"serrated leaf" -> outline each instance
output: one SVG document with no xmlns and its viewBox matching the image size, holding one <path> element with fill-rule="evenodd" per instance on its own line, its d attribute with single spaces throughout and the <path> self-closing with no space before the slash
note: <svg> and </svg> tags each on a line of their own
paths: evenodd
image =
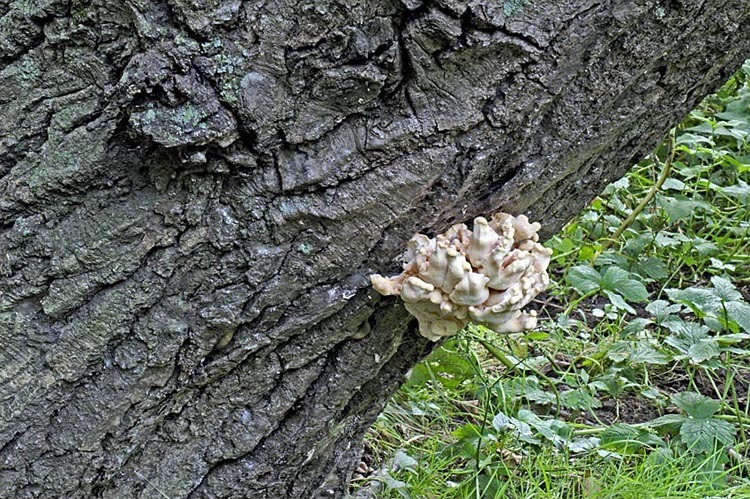
<svg viewBox="0 0 750 499">
<path fill-rule="evenodd" d="M 686 341 L 688 342 L 683 351 L 687 351 L 690 345 L 691 345 L 703 338 L 708 337 L 709 328 L 703 325 L 693 322 L 688 322 L 680 318 L 677 317 L 666 320 L 662 325 L 676 335 L 667 339 L 667 343 L 679 348 L 677 344 L 670 343 L 672 338 L 677 338 L 681 341 Z"/>
<path fill-rule="evenodd" d="M 669 431 L 673 431 L 678 429 L 684 422 L 688 420 L 686 416 L 678 414 L 668 414 L 657 418 L 649 423 L 649 426 L 657 428 L 663 428 Z"/>
<path fill-rule="evenodd" d="M 666 190 L 671 190 L 682 191 L 685 187 L 685 183 L 677 179 L 673 178 L 669 178 L 664 181 L 662 187 Z"/>
<path fill-rule="evenodd" d="M 657 205 L 662 208 L 671 222 L 674 222 L 689 218 L 698 210 L 709 212 L 711 211 L 711 206 L 705 202 L 688 198 L 681 195 L 677 195 L 673 197 L 668 197 L 661 195 L 657 195 Z"/>
<path fill-rule="evenodd" d="M 736 431 L 734 427 L 726 421 L 711 418 L 709 419 L 690 419 L 684 422 L 680 428 L 680 440 L 694 453 L 709 453 L 714 452 L 717 443 L 724 445 L 729 445 L 733 444 Z"/>
<path fill-rule="evenodd" d="M 711 338 L 701 340 L 697 343 L 690 346 L 687 353 L 693 363 L 699 364 L 705 361 L 719 356 L 720 352 L 719 346 L 715 339 Z"/>
<path fill-rule="evenodd" d="M 715 276 L 711 278 L 711 282 L 714 287 L 714 294 L 720 299 L 726 302 L 735 301 L 743 301 L 743 295 L 737 291 L 735 286 L 728 280 L 719 276 Z"/>
<path fill-rule="evenodd" d="M 674 301 L 684 303 L 692 308 L 695 307 L 699 310 L 705 313 L 711 313 L 721 306 L 721 300 L 710 290 L 702 288 L 692 287 L 684 289 L 678 289 L 670 288 L 665 290 L 668 296 Z"/>
<path fill-rule="evenodd" d="M 571 268 L 568 272 L 566 277 L 566 281 L 579 292 L 585 294 L 599 289 L 602 278 L 601 274 L 592 267 L 584 265 L 580 265 Z"/>
<path fill-rule="evenodd" d="M 648 300 L 648 292 L 643 284 L 636 280 L 631 278 L 630 273 L 618 267 L 613 266 L 606 269 L 600 284 L 603 289 L 612 291 L 621 295 L 625 300 L 633 302 L 640 302 Z"/>
<path fill-rule="evenodd" d="M 613 290 L 617 289 L 618 284 L 623 281 L 629 279 L 629 272 L 619 267 L 615 266 L 611 266 L 606 269 L 603 275 L 601 282 L 602 288 L 607 289 Z"/>
<path fill-rule="evenodd" d="M 666 264 L 662 259 L 655 257 L 649 257 L 641 261 L 636 262 L 635 267 L 636 271 L 641 275 L 656 280 L 660 280 L 668 277 L 668 273 Z"/>
<path fill-rule="evenodd" d="M 671 361 L 672 357 L 660 351 L 650 344 L 644 341 L 620 341 L 611 346 L 607 353 L 607 357 L 616 362 L 620 362 L 627 360 L 633 364 L 655 364 L 664 365 Z"/>
<path fill-rule="evenodd" d="M 660 324 L 681 310 L 682 306 L 678 304 L 671 304 L 664 300 L 656 300 L 646 305 L 645 310 L 653 315 L 657 324 Z"/>
<path fill-rule="evenodd" d="M 542 405 L 551 405 L 556 403 L 556 398 L 554 394 L 540 389 L 533 390 L 525 391 L 524 396 L 528 401 L 536 403 Z"/>
<path fill-rule="evenodd" d="M 638 317 L 633 319 L 622 329 L 623 337 L 625 337 L 645 331 L 647 326 L 654 322 L 649 319 Z"/>
<path fill-rule="evenodd" d="M 542 442 L 535 437 L 529 424 L 516 418 L 510 417 L 499 411 L 493 418 L 492 424 L 496 431 L 501 432 L 509 432 L 511 433 L 521 440 L 528 443 L 537 444 Z"/>
<path fill-rule="evenodd" d="M 660 248 L 665 248 L 677 246 L 683 242 L 688 242 L 691 240 L 682 234 L 677 233 L 665 232 L 659 232 L 656 236 L 654 240 L 655 245 Z"/>
<path fill-rule="evenodd" d="M 675 395 L 671 398 L 672 403 L 689 415 L 691 417 L 697 419 L 705 419 L 710 417 L 720 409 L 721 405 L 719 402 L 696 392 L 682 392 Z"/>
<path fill-rule="evenodd" d="M 385 484 L 388 489 L 397 490 L 405 499 L 410 497 L 404 489 L 409 487 L 407 483 L 393 478 L 390 474 L 386 472 L 382 477 Z"/>
<path fill-rule="evenodd" d="M 695 245 L 695 250 L 702 256 L 710 256 L 715 254 L 719 252 L 719 247 L 715 244 L 711 242 L 703 242 Z"/>
<path fill-rule="evenodd" d="M 590 410 L 593 408 L 597 408 L 601 407 L 601 402 L 596 398 L 585 388 L 580 388 L 560 393 L 560 402 L 564 407 L 576 410 Z"/>
<path fill-rule="evenodd" d="M 624 310 L 631 314 L 635 315 L 637 313 L 635 309 L 626 303 L 622 296 L 612 291 L 605 289 L 603 291 L 613 305 L 620 310 Z"/>
<path fill-rule="evenodd" d="M 750 198 L 750 185 L 749 185 L 740 179 L 738 179 L 736 185 L 729 186 L 725 187 L 721 187 L 721 192 L 727 196 L 734 197 L 738 198 L 741 202 L 747 202 Z"/>
<path fill-rule="evenodd" d="M 725 303 L 728 317 L 735 322 L 746 331 L 750 333 L 750 305 L 745 302 L 736 301 L 736 302 Z"/>
<path fill-rule="evenodd" d="M 627 424 L 621 423 L 617 423 L 603 431 L 600 436 L 600 445 L 604 448 L 612 448 L 621 452 L 631 452 L 639 448 L 664 446 L 664 442 L 657 436 L 641 428 L 637 428 Z"/>
<path fill-rule="evenodd" d="M 600 439 L 596 437 L 590 437 L 586 438 L 578 438 L 571 441 L 567 443 L 567 447 L 571 452 L 576 453 L 586 452 L 597 448 L 600 443 Z"/>
<path fill-rule="evenodd" d="M 554 420 L 543 420 L 531 411 L 524 409 L 519 410 L 517 419 L 528 424 L 536 431 L 545 438 L 557 445 L 564 444 L 566 439 L 565 435 L 570 434 L 570 429 L 562 422 Z"/>
<path fill-rule="evenodd" d="M 402 469 L 407 470 L 413 473 L 416 473 L 415 467 L 418 465 L 418 461 L 410 456 L 403 450 L 399 449 L 396 453 L 393 460 L 393 470 L 397 471 Z"/>
</svg>

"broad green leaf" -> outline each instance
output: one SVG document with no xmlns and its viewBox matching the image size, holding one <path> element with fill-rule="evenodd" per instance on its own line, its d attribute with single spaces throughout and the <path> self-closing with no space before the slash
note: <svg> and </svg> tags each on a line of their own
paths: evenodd
<svg viewBox="0 0 750 499">
<path fill-rule="evenodd" d="M 591 394 L 587 388 L 580 388 L 560 393 L 560 401 L 563 406 L 575 410 L 590 410 L 593 408 L 597 408 L 601 407 L 601 402 L 593 396 Z"/>
<path fill-rule="evenodd" d="M 680 428 L 680 440 L 694 453 L 709 453 L 714 452 L 717 443 L 724 445 L 733 445 L 736 430 L 729 422 L 713 418 L 709 419 L 690 419 L 684 422 Z"/>
<path fill-rule="evenodd" d="M 661 195 L 657 195 L 657 205 L 661 207 L 667 215 L 670 221 L 674 222 L 689 218 L 698 210 L 707 212 L 711 212 L 711 206 L 705 202 L 688 198 L 684 196 L 680 195 L 672 197 L 668 197 Z"/>
<path fill-rule="evenodd" d="M 642 364 L 652 364 L 663 365 L 669 363 L 672 359 L 670 356 L 660 351 L 651 344 L 644 341 L 637 341 L 634 346 L 636 347 L 631 351 L 630 361 L 633 363 Z"/>
<path fill-rule="evenodd" d="M 660 351 L 656 347 L 645 341 L 618 341 L 607 351 L 607 357 L 616 362 L 621 362 L 626 360 L 632 364 L 654 364 L 663 365 L 669 363 L 672 359 L 672 357 Z"/>
<path fill-rule="evenodd" d="M 728 280 L 719 276 L 715 276 L 711 278 L 711 282 L 714 287 L 714 293 L 717 297 L 726 302 L 733 301 L 742 301 L 743 297 L 742 294 L 737 291 L 735 286 Z"/>
<path fill-rule="evenodd" d="M 750 304 L 744 302 L 736 301 L 734 302 L 726 303 L 725 306 L 729 318 L 735 322 L 746 331 L 750 333 Z"/>
<path fill-rule="evenodd" d="M 611 266 L 606 269 L 603 275 L 600 284 L 603 289 L 617 291 L 620 284 L 624 281 L 628 280 L 630 276 L 629 272 L 619 267 Z"/>
<path fill-rule="evenodd" d="M 637 428 L 627 424 L 621 423 L 617 423 L 603 431 L 600 436 L 600 445 L 604 448 L 612 448 L 621 452 L 631 452 L 639 448 L 664 446 L 664 442 L 658 436 L 651 433 L 642 428 Z"/>
<path fill-rule="evenodd" d="M 403 450 L 399 449 L 396 453 L 394 457 L 393 463 L 395 471 L 396 470 L 404 469 L 414 473 L 418 472 L 414 468 L 418 465 L 418 461 L 410 456 Z"/>
<path fill-rule="evenodd" d="M 653 315 L 657 324 L 661 324 L 669 318 L 681 311 L 682 306 L 678 304 L 671 304 L 665 300 L 657 300 L 646 305 L 645 310 Z"/>
<path fill-rule="evenodd" d="M 600 439 L 596 437 L 589 437 L 587 438 L 577 438 L 567 443 L 567 447 L 571 452 L 576 453 L 586 452 L 597 448 L 600 443 Z"/>
<path fill-rule="evenodd" d="M 719 247 L 712 242 L 702 242 L 695 245 L 695 249 L 699 255 L 704 256 L 710 256 L 715 254 L 719 252 Z"/>
<path fill-rule="evenodd" d="M 424 385 L 425 383 L 434 379 L 440 382 L 444 386 L 449 388 L 456 387 L 466 380 L 474 377 L 476 372 L 475 367 L 466 356 L 445 347 L 442 347 L 435 350 L 426 361 L 419 364 L 412 369 L 408 382 L 409 385 Z"/>
<path fill-rule="evenodd" d="M 690 417 L 698 419 L 705 419 L 710 417 L 718 411 L 721 406 L 720 402 L 695 392 L 681 392 L 672 397 L 672 403 L 689 415 Z"/>
<path fill-rule="evenodd" d="M 683 191 L 685 188 L 685 183 L 677 179 L 671 178 L 667 178 L 664 182 L 662 186 L 664 190 L 670 190 Z"/>
<path fill-rule="evenodd" d="M 564 444 L 568 440 L 572 434 L 572 430 L 563 422 L 555 420 L 543 420 L 530 410 L 524 409 L 520 409 L 518 413 L 517 419 L 528 424 L 541 435 L 555 444 L 559 446 Z"/>
<path fill-rule="evenodd" d="M 716 337 L 716 341 L 721 345 L 729 345 L 736 344 L 743 341 L 750 339 L 750 334 L 744 333 L 736 333 L 734 334 L 726 334 Z"/>
<path fill-rule="evenodd" d="M 695 344 L 691 345 L 687 353 L 693 363 L 699 364 L 705 361 L 719 356 L 720 353 L 719 346 L 715 339 L 712 338 L 708 339 L 704 339 Z"/>
<path fill-rule="evenodd" d="M 636 263 L 633 269 L 640 275 L 656 280 L 665 279 L 668 275 L 666 263 L 661 259 L 657 257 L 649 257 Z"/>
<path fill-rule="evenodd" d="M 665 232 L 659 232 L 656 236 L 654 240 L 655 245 L 660 248 L 667 248 L 677 246 L 684 242 L 690 242 L 690 238 L 681 234 L 677 233 Z"/>
<path fill-rule="evenodd" d="M 654 323 L 649 319 L 638 317 L 631 320 L 622 330 L 622 337 L 626 337 L 635 334 L 639 333 L 646 330 L 647 326 Z"/>
<path fill-rule="evenodd" d="M 680 414 L 666 414 L 650 422 L 648 425 L 657 428 L 663 428 L 668 431 L 674 431 L 680 428 L 683 423 L 689 419 L 685 416 Z"/>
<path fill-rule="evenodd" d="M 622 296 L 616 293 L 606 289 L 603 291 L 609 299 L 612 304 L 617 308 L 621 310 L 624 310 L 631 314 L 635 315 L 638 312 L 626 303 Z"/>
<path fill-rule="evenodd" d="M 529 390 L 524 393 L 524 397 L 531 402 L 543 405 L 551 405 L 555 404 L 557 400 L 554 394 L 550 392 L 539 389 L 535 389 L 533 390 Z"/>
<path fill-rule="evenodd" d="M 738 179 L 736 185 L 721 187 L 721 192 L 726 195 L 738 198 L 742 202 L 748 202 L 750 199 L 750 185 L 749 185 L 740 179 Z"/>
<path fill-rule="evenodd" d="M 600 283 L 601 287 L 606 290 L 610 290 L 619 294 L 627 301 L 640 302 L 648 300 L 648 293 L 644 285 L 638 281 L 630 277 L 630 273 L 618 267 L 611 266 L 607 269 Z"/>
<path fill-rule="evenodd" d="M 582 294 L 585 294 L 599 289 L 602 278 L 601 274 L 592 267 L 584 265 L 580 265 L 571 268 L 568 272 L 566 278 L 567 282 Z"/>
<path fill-rule="evenodd" d="M 721 301 L 715 293 L 710 290 L 702 288 L 691 287 L 684 289 L 677 289 L 671 288 L 665 290 L 668 296 L 674 301 L 685 303 L 692 308 L 694 307 L 705 313 L 711 313 L 721 306 Z"/>
</svg>

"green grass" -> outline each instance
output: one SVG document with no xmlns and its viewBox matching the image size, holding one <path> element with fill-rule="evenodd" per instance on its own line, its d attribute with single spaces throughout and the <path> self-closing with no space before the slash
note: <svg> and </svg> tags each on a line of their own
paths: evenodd
<svg viewBox="0 0 750 499">
<path fill-rule="evenodd" d="M 553 284 L 534 304 L 543 320 L 535 331 L 503 337 L 476 326 L 445 342 L 430 358 L 413 369 L 408 382 L 394 398 L 366 438 L 366 452 L 351 489 L 354 496 L 386 498 L 665 498 L 750 497 L 750 398 L 750 160 L 750 64 L 746 64 L 718 93 L 706 99 L 651 155 L 610 186 L 580 216 L 545 244 L 556 251 L 550 269 Z"/>
</svg>

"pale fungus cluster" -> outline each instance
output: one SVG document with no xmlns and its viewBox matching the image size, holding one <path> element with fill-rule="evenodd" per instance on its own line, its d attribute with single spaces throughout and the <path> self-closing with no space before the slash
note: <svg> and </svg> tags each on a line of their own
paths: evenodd
<svg viewBox="0 0 750 499">
<path fill-rule="evenodd" d="M 475 218 L 472 231 L 464 224 L 453 225 L 448 231 L 433 238 L 418 233 L 409 241 L 404 257 L 403 273 L 388 279 L 378 274 L 369 276 L 374 288 L 383 295 L 400 295 L 408 311 L 418 319 L 420 334 L 433 341 L 458 333 L 469 322 L 480 324 L 500 333 L 517 332 L 536 327 L 536 313 L 520 310 L 548 286 L 549 280 L 546 270 L 550 260 L 551 251 L 538 243 L 539 223 L 530 223 L 525 215 L 514 216 L 499 212 L 489 221 L 482 217 Z"/>
</svg>

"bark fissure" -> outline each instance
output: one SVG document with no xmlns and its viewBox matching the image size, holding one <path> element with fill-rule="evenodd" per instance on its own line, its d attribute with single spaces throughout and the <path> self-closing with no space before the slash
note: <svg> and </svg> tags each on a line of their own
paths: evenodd
<svg viewBox="0 0 750 499">
<path fill-rule="evenodd" d="M 0 101 L 0 422 L 0 497 L 196 498 L 341 496 L 361 449 L 361 437 L 409 367 L 431 349 L 427 341 L 417 336 L 403 307 L 368 292 L 367 274 L 395 270 L 405 243 L 416 231 L 429 232 L 500 209 L 528 213 L 551 233 L 627 166 L 626 161 L 651 149 L 668 125 L 725 77 L 750 49 L 750 17 L 743 0 L 685 0 L 662 12 L 646 0 L 554 0 L 507 14 L 501 1 L 443 0 L 415 2 L 175 0 L 118 4 L 96 0 L 87 3 L 49 2 L 27 12 L 22 1 L 7 4 L 0 20 Z M 726 45 L 734 45 L 718 58 L 708 47 Z"/>
</svg>

